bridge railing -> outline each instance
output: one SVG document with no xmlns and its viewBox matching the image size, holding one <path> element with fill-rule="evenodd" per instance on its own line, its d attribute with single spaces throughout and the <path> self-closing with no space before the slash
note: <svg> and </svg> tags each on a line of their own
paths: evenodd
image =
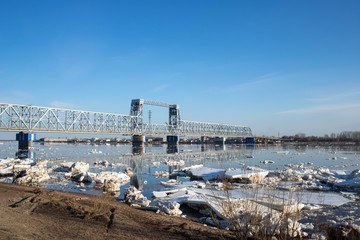
<svg viewBox="0 0 360 240">
<path fill-rule="evenodd" d="M 251 136 L 251 129 L 247 127 L 236 126 L 232 125 L 208 123 L 188 121 L 179 121 L 177 125 L 159 124 L 139 124 L 137 116 L 74 110 L 54 108 L 41 107 L 26 105 L 21 105 L 0 103 L 0 131 L 16 131 L 39 132 L 66 132 L 89 133 L 108 133 L 146 135 L 146 134 L 163 135 L 198 136 Z"/>
</svg>

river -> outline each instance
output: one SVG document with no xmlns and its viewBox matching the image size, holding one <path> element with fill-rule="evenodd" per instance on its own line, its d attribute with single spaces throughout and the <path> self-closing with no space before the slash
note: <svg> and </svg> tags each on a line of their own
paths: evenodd
<svg viewBox="0 0 360 240">
<path fill-rule="evenodd" d="M 360 158 L 360 147 L 352 145 L 332 146 L 282 144 L 274 145 L 218 145 L 182 144 L 178 146 L 175 153 L 169 153 L 169 149 L 166 144 L 154 145 L 147 145 L 143 148 L 133 148 L 131 144 L 106 145 L 74 144 L 45 145 L 38 143 L 34 143 L 35 160 L 48 160 L 48 168 L 50 169 L 64 162 L 73 162 L 82 161 L 90 164 L 90 172 L 98 173 L 102 171 L 108 171 L 125 172 L 126 168 L 130 168 L 134 173 L 130 182 L 121 187 L 121 193 L 131 184 L 141 189 L 146 197 L 150 198 L 152 192 L 163 188 L 160 182 L 175 178 L 179 181 L 185 182 L 190 181 L 190 177 L 171 176 L 174 171 L 184 167 L 201 164 L 205 167 L 218 168 L 243 168 L 249 166 L 259 166 L 263 169 L 272 170 L 283 170 L 289 164 L 302 164 L 328 168 L 332 170 L 343 170 L 347 173 L 359 168 Z M 46 188 L 88 193 L 93 194 L 102 194 L 100 190 L 94 187 L 94 183 L 86 185 L 64 180 L 60 175 L 41 185 Z M 17 142 L 3 142 L 0 146 L 0 159 L 14 158 L 17 150 Z M 165 162 L 171 160 L 184 161 L 184 166 L 167 166 Z M 170 177 L 155 177 L 154 173 L 163 171 L 170 173 Z M 95 162 L 107 160 L 110 164 L 106 167 L 99 167 Z M 12 181 L 8 178 L 2 178 L 1 181 Z"/>
</svg>

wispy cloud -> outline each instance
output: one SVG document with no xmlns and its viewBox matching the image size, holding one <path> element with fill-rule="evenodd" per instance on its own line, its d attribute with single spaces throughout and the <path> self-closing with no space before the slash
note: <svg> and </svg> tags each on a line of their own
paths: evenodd
<svg viewBox="0 0 360 240">
<path fill-rule="evenodd" d="M 345 110 L 360 109 L 360 103 L 357 103 L 353 104 L 342 104 L 324 105 L 312 106 L 307 108 L 303 108 L 290 110 L 279 112 L 279 114 L 308 114 L 315 113 L 332 112 L 336 112 Z"/>
<path fill-rule="evenodd" d="M 278 78 L 280 76 L 280 72 L 272 72 L 274 73 L 269 73 L 261 76 L 257 78 L 261 79 L 265 79 Z"/>
<path fill-rule="evenodd" d="M 152 92 L 160 92 L 167 88 L 169 86 L 166 84 L 158 86 L 152 90 L 154 91 Z"/>
<path fill-rule="evenodd" d="M 77 106 L 73 104 L 65 102 L 59 101 L 52 101 L 50 104 L 51 107 L 57 108 L 72 109 L 77 108 Z"/>
<path fill-rule="evenodd" d="M 258 77 L 253 80 L 248 81 L 237 84 L 232 86 L 225 89 L 224 92 L 234 92 L 243 91 L 244 89 L 245 88 L 271 82 L 278 80 L 280 80 L 291 76 L 289 75 L 282 75 L 278 72 L 273 72 L 275 73 L 271 73 L 263 75 Z"/>
<path fill-rule="evenodd" d="M 358 96 L 360 95 L 360 91 L 349 91 L 351 92 L 340 93 L 338 94 L 328 95 L 324 97 L 312 98 L 307 99 L 308 101 L 321 102 L 327 102 L 341 99 L 349 97 Z"/>
</svg>

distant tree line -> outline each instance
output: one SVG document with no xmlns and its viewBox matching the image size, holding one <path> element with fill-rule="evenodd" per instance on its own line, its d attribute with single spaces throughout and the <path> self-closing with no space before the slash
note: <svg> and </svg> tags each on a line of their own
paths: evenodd
<svg viewBox="0 0 360 240">
<path fill-rule="evenodd" d="M 338 134 L 334 133 L 329 134 L 331 135 L 326 134 L 322 137 L 318 136 L 307 136 L 303 133 L 299 133 L 293 136 L 283 136 L 282 139 L 283 141 L 287 141 L 308 142 L 355 142 L 360 143 L 360 131 L 344 131 Z"/>
</svg>

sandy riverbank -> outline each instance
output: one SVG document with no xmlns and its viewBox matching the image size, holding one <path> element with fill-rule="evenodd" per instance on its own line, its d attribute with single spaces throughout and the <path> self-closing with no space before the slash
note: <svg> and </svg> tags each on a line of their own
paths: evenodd
<svg viewBox="0 0 360 240">
<path fill-rule="evenodd" d="M 50 190 L 4 183 L 0 183 L 0 239 L 221 239 L 231 239 L 231 234 L 227 231 L 211 228 L 184 218 L 166 216 L 152 212 L 131 208 L 123 203 L 115 201 L 109 198 L 75 193 Z"/>
</svg>

